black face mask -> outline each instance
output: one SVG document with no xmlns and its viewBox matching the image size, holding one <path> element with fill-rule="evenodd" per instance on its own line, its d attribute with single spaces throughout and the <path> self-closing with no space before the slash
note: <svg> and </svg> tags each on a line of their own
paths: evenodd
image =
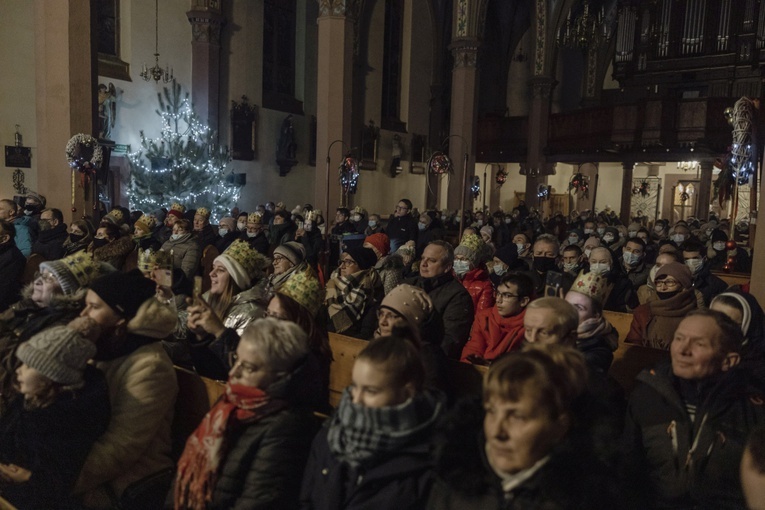
<svg viewBox="0 0 765 510">
<path fill-rule="evenodd" d="M 95 248 L 99 248 L 104 246 L 110 242 L 107 238 L 97 238 L 93 240 L 94 249 Z"/>
<path fill-rule="evenodd" d="M 69 237 L 71 241 L 71 242 L 76 243 L 80 241 L 84 238 L 84 234 L 70 234 Z"/>
<path fill-rule="evenodd" d="M 661 300 L 669 299 L 677 295 L 682 291 L 680 290 L 676 290 L 678 291 L 662 292 L 657 291 L 656 293 Z"/>
<path fill-rule="evenodd" d="M 537 272 L 541 273 L 545 273 L 549 271 L 557 269 L 556 259 L 553 257 L 536 257 L 536 255 L 533 259 L 533 267 Z"/>
<path fill-rule="evenodd" d="M 32 205 L 25 205 L 24 210 L 25 214 L 29 215 L 33 215 L 37 213 L 39 209 L 38 206 Z"/>
</svg>

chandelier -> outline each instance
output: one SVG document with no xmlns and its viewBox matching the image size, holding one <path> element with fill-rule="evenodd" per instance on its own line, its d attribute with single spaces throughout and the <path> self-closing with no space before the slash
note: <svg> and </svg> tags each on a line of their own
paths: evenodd
<svg viewBox="0 0 765 510">
<path fill-rule="evenodd" d="M 700 163 L 697 161 L 681 161 L 677 163 L 677 169 L 686 172 L 691 171 L 698 172 L 700 169 Z"/>
<path fill-rule="evenodd" d="M 571 10 L 570 10 L 567 17 L 565 25 L 560 27 L 557 37 L 558 46 L 584 50 L 588 48 L 593 44 L 597 45 L 603 42 L 608 42 L 610 35 L 607 24 L 605 22 L 605 12 L 602 6 L 600 11 L 595 13 L 591 11 L 589 0 L 584 0 L 582 6 L 582 10 L 573 20 Z"/>
<path fill-rule="evenodd" d="M 147 69 L 146 63 L 144 62 L 140 76 L 147 82 L 153 79 L 157 84 L 161 79 L 164 84 L 174 80 L 172 68 L 167 67 L 163 70 L 159 64 L 158 39 L 158 0 L 155 0 L 155 51 L 154 55 L 155 59 L 155 65 L 152 67 Z"/>
</svg>

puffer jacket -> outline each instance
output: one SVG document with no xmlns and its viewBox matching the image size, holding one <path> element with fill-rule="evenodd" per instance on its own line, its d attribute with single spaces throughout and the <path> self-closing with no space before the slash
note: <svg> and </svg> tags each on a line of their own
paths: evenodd
<svg viewBox="0 0 765 510">
<path fill-rule="evenodd" d="M 175 240 L 171 239 L 165 242 L 162 246 L 162 251 L 171 252 L 173 260 L 173 268 L 179 268 L 183 271 L 187 278 L 192 279 L 196 274 L 199 265 L 201 254 L 199 243 L 192 233 L 188 233 Z"/>
<path fill-rule="evenodd" d="M 486 309 L 492 308 L 495 304 L 494 289 L 490 280 L 488 272 L 482 266 L 471 270 L 466 273 L 461 281 L 463 285 L 472 297 L 475 314 Z"/>
<path fill-rule="evenodd" d="M 37 224 L 30 216 L 20 216 L 15 218 L 12 222 L 14 226 L 16 234 L 14 240 L 15 244 L 25 257 L 28 257 L 31 253 L 34 240 L 37 235 Z"/>
<path fill-rule="evenodd" d="M 461 361 L 468 361 L 468 356 L 473 355 L 490 361 L 507 352 L 519 349 L 523 343 L 525 330 L 523 324 L 525 313 L 525 308 L 517 315 L 509 317 L 501 317 L 496 307 L 477 312 L 472 328 L 469 340 L 462 349 Z"/>
<path fill-rule="evenodd" d="M 172 307 L 162 304 L 152 298 L 143 304 L 136 315 L 128 324 L 126 341 L 139 347 L 124 355 L 95 362 L 95 366 L 104 373 L 108 384 L 111 406 L 111 418 L 107 431 L 93 444 L 73 493 L 83 495 L 84 504 L 90 508 L 112 508 L 110 495 L 115 494 L 118 498 L 130 484 L 172 466 L 171 451 L 171 430 L 178 387 L 173 365 L 158 339 L 171 335 L 176 316 Z"/>
<path fill-rule="evenodd" d="M 765 411 L 762 389 L 751 377 L 747 369 L 737 367 L 697 384 L 701 403 L 697 407 L 694 422 L 690 419 L 679 389 L 684 382 L 673 376 L 670 363 L 665 363 L 654 369 L 645 370 L 637 376 L 638 384 L 630 396 L 625 431 L 625 465 L 632 466 L 635 472 L 632 478 L 649 500 L 646 505 L 651 508 L 737 509 L 745 507 L 739 476 L 739 467 L 748 435 L 754 427 L 765 422 Z"/>
</svg>

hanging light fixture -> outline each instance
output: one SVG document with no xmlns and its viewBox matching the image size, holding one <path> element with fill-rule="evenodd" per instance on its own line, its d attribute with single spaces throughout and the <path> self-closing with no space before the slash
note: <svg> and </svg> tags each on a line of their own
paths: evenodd
<svg viewBox="0 0 765 510">
<path fill-rule="evenodd" d="M 157 84 L 161 79 L 165 84 L 173 80 L 173 70 L 167 66 L 163 70 L 159 64 L 158 39 L 158 0 L 155 0 L 155 51 L 154 55 L 155 59 L 155 66 L 147 69 L 146 63 L 144 62 L 140 76 L 147 82 L 153 79 Z"/>
<path fill-rule="evenodd" d="M 589 0 L 584 0 L 582 4 L 582 11 L 572 18 L 571 9 L 569 12 L 565 24 L 560 27 L 557 37 L 558 46 L 584 50 L 593 44 L 598 45 L 604 42 L 608 42 L 610 38 L 610 33 L 608 25 L 606 21 L 605 11 L 603 7 L 597 12 L 592 12 Z"/>
</svg>

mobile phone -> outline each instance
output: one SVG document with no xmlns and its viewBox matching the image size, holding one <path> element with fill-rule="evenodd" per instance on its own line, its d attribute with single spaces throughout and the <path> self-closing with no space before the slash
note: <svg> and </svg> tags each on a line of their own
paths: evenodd
<svg viewBox="0 0 765 510">
<path fill-rule="evenodd" d="M 557 272 L 553 271 L 549 271 L 546 273 L 545 284 L 545 288 L 544 295 L 551 297 L 559 297 L 559 292 L 562 286 L 562 280 L 563 276 L 562 273 Z"/>
<path fill-rule="evenodd" d="M 193 293 L 193 297 L 195 300 L 201 298 L 202 292 L 202 277 L 200 276 L 195 276 L 194 281 Z"/>
<path fill-rule="evenodd" d="M 166 269 L 155 268 L 153 271 L 154 280 L 158 285 L 163 287 L 172 288 L 173 283 L 172 276 L 172 270 Z"/>
</svg>

